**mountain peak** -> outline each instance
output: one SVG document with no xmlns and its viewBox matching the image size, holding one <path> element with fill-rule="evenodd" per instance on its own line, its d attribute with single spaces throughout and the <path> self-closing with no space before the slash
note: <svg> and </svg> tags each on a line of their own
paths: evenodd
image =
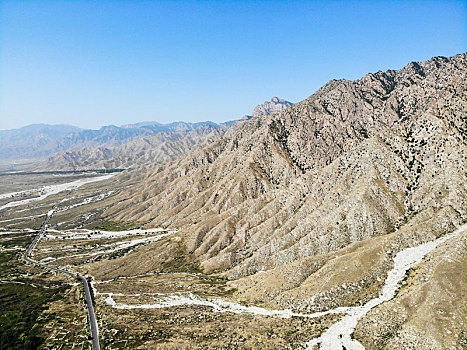
<svg viewBox="0 0 467 350">
<path fill-rule="evenodd" d="M 255 117 L 263 115 L 269 115 L 273 114 L 278 113 L 292 106 L 294 104 L 290 102 L 280 98 L 276 96 L 273 96 L 270 101 L 266 101 L 262 104 L 256 106 L 253 112 L 253 117 Z"/>
<path fill-rule="evenodd" d="M 285 100 L 280 98 L 275 96 L 276 97 L 271 98 L 271 102 L 278 103 L 283 103 L 287 101 Z"/>
</svg>

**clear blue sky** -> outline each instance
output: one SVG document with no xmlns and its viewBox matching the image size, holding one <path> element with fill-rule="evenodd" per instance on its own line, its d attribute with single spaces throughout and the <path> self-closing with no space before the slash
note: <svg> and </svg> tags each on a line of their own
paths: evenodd
<svg viewBox="0 0 467 350">
<path fill-rule="evenodd" d="M 309 1 L 303 2 L 269 1 L 265 2 L 229 1 L 170 2 L 154 1 L 6 1 L 0 2 L 0 129 L 16 128 L 33 123 L 63 123 L 92 128 L 110 124 L 118 125 L 145 120 L 168 122 L 177 120 L 194 121 L 227 121 L 251 113 L 254 106 L 276 95 L 296 103 L 307 97 L 330 79 L 339 78 L 356 79 L 369 72 L 401 68 L 411 61 L 423 61 L 435 56 L 452 56 L 466 51 L 467 1 Z"/>
</svg>

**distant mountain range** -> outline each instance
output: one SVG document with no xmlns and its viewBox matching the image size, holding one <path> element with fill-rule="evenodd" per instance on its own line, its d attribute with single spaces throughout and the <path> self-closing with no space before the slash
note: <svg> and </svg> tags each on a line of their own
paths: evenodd
<svg viewBox="0 0 467 350">
<path fill-rule="evenodd" d="M 7 130 L 0 130 L 0 169 L 7 170 L 75 170 L 104 169 L 135 166 L 148 163 L 155 163 L 184 154 L 195 147 L 199 143 L 206 141 L 211 137 L 216 137 L 222 135 L 239 122 L 247 120 L 252 116 L 246 116 L 239 121 L 232 121 L 218 124 L 210 121 L 193 123 L 185 122 L 175 122 L 168 124 L 163 124 L 153 121 L 148 121 L 125 125 L 119 127 L 114 125 L 104 126 L 98 130 L 86 129 L 65 125 L 34 124 L 19 129 Z M 281 110 L 287 105 L 293 105 L 289 102 L 275 97 L 271 101 L 256 107 L 253 114 L 263 113 L 268 114 Z"/>
<path fill-rule="evenodd" d="M 84 129 L 67 125 L 57 125 L 37 124 L 31 125 L 18 129 L 0 131 L 0 159 L 24 159 L 39 158 L 48 156 L 54 153 L 74 148 L 102 146 L 116 146 L 138 137 L 163 133 L 195 130 L 207 126 L 214 128 L 219 128 L 222 126 L 211 122 L 199 123 L 192 123 L 178 122 L 164 125 L 154 122 L 151 123 L 147 122 L 132 125 L 128 125 L 120 127 L 112 125 L 103 127 L 98 130 Z"/>
<path fill-rule="evenodd" d="M 197 127 L 189 128 L 187 123 L 177 123 L 182 131 L 175 131 L 159 132 L 134 138 L 115 146 L 107 144 L 94 147 L 86 147 L 70 149 L 65 151 L 56 153 L 29 166 L 28 169 L 37 171 L 52 170 L 82 170 L 127 168 L 134 167 L 146 164 L 155 164 L 171 158 L 183 155 L 200 143 L 216 138 L 225 134 L 229 127 L 213 123 L 198 123 Z"/>
</svg>

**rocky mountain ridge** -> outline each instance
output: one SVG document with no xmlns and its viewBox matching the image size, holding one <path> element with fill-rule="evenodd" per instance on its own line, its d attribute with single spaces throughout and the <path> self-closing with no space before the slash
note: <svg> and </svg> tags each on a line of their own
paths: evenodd
<svg viewBox="0 0 467 350">
<path fill-rule="evenodd" d="M 450 57 L 437 57 L 422 63 L 412 62 L 399 71 L 376 72 L 355 81 L 341 80 L 331 81 L 307 99 L 278 114 L 253 118 L 243 123 L 231 134 L 213 141 L 178 159 L 154 166 L 143 174 L 127 173 L 119 176 L 120 181 L 139 184 L 122 190 L 102 215 L 102 219 L 119 222 L 136 222 L 148 226 L 179 227 L 178 242 L 182 242 L 189 263 L 196 264 L 206 273 L 217 273 L 232 280 L 237 300 L 272 307 L 290 308 L 297 311 L 315 311 L 364 302 L 377 293 L 396 253 L 402 249 L 433 239 L 467 221 L 467 193 L 466 92 L 467 54 Z M 93 273 L 114 276 L 130 269 L 136 274 L 162 268 L 177 255 L 180 243 L 164 247 L 164 254 L 152 254 L 150 247 L 108 264 L 96 264 Z"/>
</svg>

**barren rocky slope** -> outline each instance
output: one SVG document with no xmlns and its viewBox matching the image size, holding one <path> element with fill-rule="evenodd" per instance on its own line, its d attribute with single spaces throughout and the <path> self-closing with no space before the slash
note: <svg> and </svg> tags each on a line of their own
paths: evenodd
<svg viewBox="0 0 467 350">
<path fill-rule="evenodd" d="M 467 345 L 467 336 L 465 318 L 466 313 L 465 307 L 467 284 L 466 278 L 458 278 L 465 275 L 467 262 L 467 236 L 463 234 L 448 242 L 431 253 L 423 263 L 409 272 L 396 298 L 374 309 L 364 317 L 356 331 L 356 337 L 369 349 L 377 348 L 394 349 L 465 349 Z"/>
<path fill-rule="evenodd" d="M 467 55 L 463 54 L 451 58 L 437 57 L 423 63 L 411 63 L 400 70 L 369 74 L 357 81 L 331 81 L 307 99 L 278 114 L 255 117 L 241 125 L 234 133 L 173 161 L 157 165 L 141 175 L 135 172 L 121 175 L 120 180 L 138 184 L 124 189 L 101 216 L 105 220 L 143 223 L 152 226 L 176 227 L 180 229 L 175 239 L 154 244 L 122 258 L 94 264 L 90 269 L 93 275 L 109 278 L 129 273 L 134 274 L 174 267 L 182 251 L 184 264 L 197 264 L 206 273 L 216 272 L 232 280 L 231 285 L 238 289 L 233 297 L 242 302 L 260 304 L 269 307 L 285 307 L 300 311 L 316 311 L 338 306 L 359 304 L 377 295 L 396 253 L 404 248 L 416 245 L 444 234 L 467 220 L 467 160 L 466 89 Z M 459 345 L 462 320 L 456 319 L 455 331 L 445 339 Z M 403 332 L 390 341 L 406 343 Z M 386 320 L 375 315 L 376 329 Z M 380 346 L 367 341 L 369 348 Z M 359 329 L 362 339 L 367 334 Z"/>
</svg>

